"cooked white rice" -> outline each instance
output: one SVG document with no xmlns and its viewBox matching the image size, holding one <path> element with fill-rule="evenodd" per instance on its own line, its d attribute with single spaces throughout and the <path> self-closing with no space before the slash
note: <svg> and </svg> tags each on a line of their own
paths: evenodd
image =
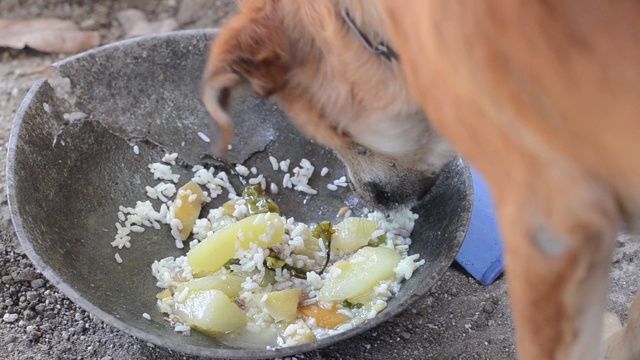
<svg viewBox="0 0 640 360">
<path fill-rule="evenodd" d="M 288 160 L 284 160 L 279 163 L 280 170 L 285 173 L 289 171 L 290 161 L 290 159 L 286 159 Z"/>
<path fill-rule="evenodd" d="M 179 181 L 180 175 L 171 173 L 171 166 L 160 163 L 153 163 L 148 166 L 151 172 L 153 173 L 154 179 L 168 180 L 172 181 L 176 183 Z"/>
<path fill-rule="evenodd" d="M 241 271 L 248 274 L 241 286 L 243 290 L 238 296 L 250 321 L 245 331 L 254 332 L 274 331 L 276 325 L 264 306 L 265 294 L 272 291 L 300 288 L 303 294 L 301 304 L 305 306 L 319 303 L 316 291 L 329 279 L 338 275 L 341 270 L 332 266 L 320 275 L 317 271 L 324 264 L 326 257 L 326 248 L 323 240 L 318 240 L 319 252 L 307 251 L 307 244 L 311 235 L 311 228 L 306 224 L 296 222 L 293 218 L 282 217 L 286 231 L 281 240 L 267 250 L 254 243 L 247 250 L 236 246 L 238 263 L 230 266 L 228 271 Z M 288 346 L 297 344 L 294 335 L 309 330 L 319 339 L 350 329 L 375 316 L 387 306 L 386 301 L 399 291 L 401 282 L 410 279 L 415 269 L 425 263 L 416 255 L 407 255 L 411 243 L 410 234 L 417 216 L 407 209 L 388 216 L 375 211 L 367 213 L 366 218 L 379 223 L 379 229 L 372 234 L 372 240 L 382 236 L 387 238 L 381 246 L 396 250 L 403 257 L 395 269 L 396 278 L 379 283 L 374 289 L 375 299 L 362 308 L 349 309 L 338 303 L 338 313 L 348 316 L 350 320 L 336 329 L 325 329 L 318 326 L 312 317 L 292 323 L 282 331 L 277 346 Z M 161 229 L 163 224 L 169 227 L 176 246 L 181 249 L 185 247 L 179 232 L 184 226 L 175 216 L 175 210 L 183 201 L 171 199 L 176 195 L 180 175 L 173 173 L 171 167 L 179 155 L 173 153 L 164 155 L 161 162 L 148 165 L 150 170 L 159 183 L 145 188 L 147 197 L 161 202 L 157 208 L 149 201 L 138 201 L 133 208 L 120 206 L 117 213 L 116 233 L 112 246 L 119 249 L 131 247 L 132 235 L 144 232 L 149 228 Z M 222 208 L 210 209 L 206 217 L 197 220 L 192 231 L 193 238 L 188 244 L 190 250 L 213 233 L 249 215 L 249 209 L 243 198 L 237 196 L 226 172 L 197 165 L 192 168 L 193 176 L 191 180 L 206 188 L 205 202 L 209 202 L 226 192 L 234 210 L 232 215 L 227 215 Z M 178 285 L 194 278 L 185 256 L 163 258 L 154 262 L 151 267 L 158 287 L 164 289 L 175 289 Z M 315 171 L 314 165 L 305 158 L 289 173 L 290 159 L 280 161 L 271 155 L 269 159 L 272 169 L 283 171 L 282 188 L 289 188 L 312 196 L 319 192 L 308 183 Z M 264 265 L 264 260 L 271 251 L 276 252 L 288 265 L 306 269 L 316 269 L 307 273 L 306 279 L 297 278 L 285 269 L 275 269 L 275 285 L 261 286 L 267 270 Z M 185 300 L 188 295 L 188 288 L 156 301 L 158 310 L 167 315 L 167 319 L 176 332 L 189 335 L 192 329 L 182 322 L 173 312 L 174 305 Z M 247 183 L 267 189 L 267 178 L 257 172 L 257 168 L 237 164 L 234 169 L 236 174 L 248 178 Z M 329 192 L 348 185 L 347 180 L 344 176 L 326 185 Z M 350 255 L 341 251 L 331 251 L 331 264 Z M 273 195 L 281 191 L 276 183 L 269 181 L 269 190 Z M 190 201 L 195 201 L 197 196 L 189 192 L 179 192 Z M 351 215 L 351 210 L 345 207 L 338 213 L 346 218 Z M 328 175 L 329 169 L 325 167 L 319 172 L 321 176 Z M 114 255 L 118 263 L 123 262 L 118 252 Z M 152 317 L 144 312 L 143 317 L 148 320 Z M 268 236 L 263 236 L 262 241 L 268 241 Z M 239 238 L 243 238 L 244 234 L 238 233 Z M 357 263 L 359 259 L 350 259 Z"/>
<path fill-rule="evenodd" d="M 210 138 L 205 134 L 201 132 L 198 132 L 197 134 L 200 138 L 202 140 L 207 143 L 210 143 Z"/>
<path fill-rule="evenodd" d="M 275 171 L 279 169 L 279 163 L 277 159 L 273 156 L 271 156 L 270 155 L 269 160 L 272 166 L 272 169 Z"/>
<path fill-rule="evenodd" d="M 175 161 L 178 155 L 177 153 L 174 153 L 170 154 L 164 154 L 166 155 L 162 158 L 162 162 L 169 163 L 167 164 L 175 165 L 176 163 Z"/>
</svg>

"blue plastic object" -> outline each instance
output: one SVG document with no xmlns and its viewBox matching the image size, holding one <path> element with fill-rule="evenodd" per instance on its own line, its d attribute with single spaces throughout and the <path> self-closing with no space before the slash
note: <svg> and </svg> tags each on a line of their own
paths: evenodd
<svg viewBox="0 0 640 360">
<path fill-rule="evenodd" d="M 476 169 L 471 167 L 474 190 L 474 200 L 469 227 L 465 239 L 455 260 L 467 271 L 482 284 L 486 286 L 491 285 L 504 270 L 502 238 L 496 221 L 494 205 L 490 191 L 486 183 Z"/>
</svg>

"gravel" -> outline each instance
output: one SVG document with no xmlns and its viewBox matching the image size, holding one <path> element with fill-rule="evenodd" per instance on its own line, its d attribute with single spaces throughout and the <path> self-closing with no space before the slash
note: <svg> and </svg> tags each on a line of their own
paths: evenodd
<svg viewBox="0 0 640 360">
<path fill-rule="evenodd" d="M 75 305 L 43 277 L 26 257 L 18 242 L 10 219 L 5 188 L 5 163 L 10 127 L 20 103 L 35 80 L 44 76 L 40 69 L 62 57 L 42 54 L 29 50 L 0 50 L 0 128 L 0 214 L 0 345 L 0 359 L 197 359 L 148 344 L 111 327 Z M 410 309 L 373 330 L 340 344 L 298 356 L 297 359 L 387 359 L 392 358 L 415 359 L 512 359 L 516 356 L 513 344 L 513 326 L 506 295 L 507 287 L 503 276 L 491 287 L 480 286 L 455 264 L 426 298 L 416 302 Z M 206 27 L 223 24 L 235 8 L 232 0 L 117 0 L 109 1 L 73 0 L 1 0 L 0 13 L 3 17 L 16 18 L 43 16 L 58 16 L 73 19 L 85 28 L 99 30 L 104 43 L 122 39 L 123 33 L 113 14 L 131 6 L 143 10 L 152 21 L 174 17 L 182 28 Z M 612 273 L 611 294 L 607 305 L 609 310 L 624 315 L 640 283 L 640 274 L 637 270 L 640 259 L 640 246 L 635 235 L 621 235 L 618 241 Z M 52 83 L 55 88 L 64 88 L 64 81 L 57 80 Z"/>
</svg>

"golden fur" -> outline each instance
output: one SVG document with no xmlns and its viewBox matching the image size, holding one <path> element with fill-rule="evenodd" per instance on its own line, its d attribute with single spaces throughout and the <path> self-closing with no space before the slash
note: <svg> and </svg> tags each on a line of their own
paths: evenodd
<svg viewBox="0 0 640 360">
<path fill-rule="evenodd" d="M 246 80 L 258 94 L 275 98 L 304 132 L 336 150 L 349 169 L 354 190 L 365 200 L 385 208 L 411 203 L 413 196 L 426 192 L 440 167 L 454 154 L 435 129 L 483 172 L 493 191 L 505 240 L 507 276 L 515 321 L 519 356 L 523 359 L 598 359 L 611 256 L 616 233 L 622 221 L 634 221 L 640 198 L 640 163 L 634 157 L 640 153 L 640 46 L 640 3 L 633 1 L 610 2 L 567 0 L 552 1 L 438 0 L 244 0 L 239 15 L 232 20 L 214 44 L 205 75 L 205 103 L 230 140 L 232 123 L 225 109 L 229 92 Z M 640 299 L 635 300 L 626 329 L 607 331 L 606 357 L 613 359 L 640 359 Z M 360 28 L 371 40 L 385 39 L 398 51 L 401 61 L 391 63 L 368 52 L 347 28 L 339 12 L 345 5 Z M 619 325 L 608 316 L 607 324 Z"/>
</svg>

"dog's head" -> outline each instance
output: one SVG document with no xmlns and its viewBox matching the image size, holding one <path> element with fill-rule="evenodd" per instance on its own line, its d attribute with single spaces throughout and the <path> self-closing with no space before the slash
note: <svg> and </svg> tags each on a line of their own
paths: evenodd
<svg viewBox="0 0 640 360">
<path fill-rule="evenodd" d="M 230 93 L 239 85 L 248 83 L 257 94 L 274 98 L 302 131 L 319 142 L 332 148 L 346 164 L 353 189 L 369 205 L 384 209 L 412 204 L 432 187 L 442 166 L 454 156 L 453 150 L 430 126 L 422 110 L 407 90 L 398 62 L 391 62 L 366 50 L 347 26 L 340 14 L 339 0 L 300 1 L 296 0 L 246 0 L 241 3 L 240 14 L 233 18 L 214 42 L 205 72 L 204 101 L 209 111 L 222 128 L 223 142 L 220 148 L 223 152 L 232 137 L 232 122 L 228 113 Z M 374 33 L 383 33 L 384 24 L 376 9 L 367 1 L 358 7 L 358 1 L 350 0 L 354 20 L 362 23 L 364 31 L 379 25 Z"/>
</svg>

